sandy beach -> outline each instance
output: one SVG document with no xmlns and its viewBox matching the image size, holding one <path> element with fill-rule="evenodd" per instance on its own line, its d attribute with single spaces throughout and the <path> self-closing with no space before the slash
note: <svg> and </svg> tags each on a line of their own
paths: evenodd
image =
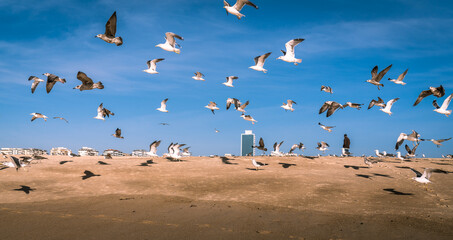
<svg viewBox="0 0 453 240">
<path fill-rule="evenodd" d="M 312 159 L 301 157 L 256 157 L 255 160 L 270 164 L 255 171 L 249 157 L 232 157 L 228 159 L 203 157 L 188 157 L 179 162 L 173 162 L 163 158 L 146 158 L 118 157 L 106 160 L 102 157 L 82 157 L 76 158 L 51 156 L 24 169 L 3 168 L 0 172 L 0 225 L 1 239 L 423 239 L 453 239 L 453 212 L 451 208 L 453 192 L 453 161 L 444 159 L 415 159 L 403 162 L 389 158 L 371 166 L 365 165 L 360 157 L 343 158 L 325 157 Z M 432 183 L 425 185 L 410 179 L 416 175 L 409 168 L 421 171 L 427 167 L 436 169 L 431 178 Z M 104 161 L 110 165 L 100 165 L 97 161 Z M 93 175 L 85 174 L 89 170 Z"/>
</svg>

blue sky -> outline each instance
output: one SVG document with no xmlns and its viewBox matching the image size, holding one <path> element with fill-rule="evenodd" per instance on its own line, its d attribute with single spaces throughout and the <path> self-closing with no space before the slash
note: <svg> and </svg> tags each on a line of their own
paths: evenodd
<svg viewBox="0 0 453 240">
<path fill-rule="evenodd" d="M 241 12 L 247 16 L 239 21 L 235 16 L 225 14 L 222 0 L 117 1 L 76 1 L 54 0 L 37 2 L 2 0 L 0 4 L 0 53 L 1 57 L 0 66 L 0 147 L 34 147 L 46 149 L 63 146 L 76 150 L 84 146 L 93 147 L 101 151 L 110 147 L 129 153 L 134 149 L 147 149 L 149 144 L 156 139 L 164 140 L 158 154 L 163 153 L 170 142 L 188 143 L 195 155 L 239 153 L 241 133 L 249 129 L 254 131 L 258 139 L 262 136 L 269 149 L 275 141 L 285 141 L 281 148 L 286 152 L 293 143 L 303 142 L 307 148 L 304 154 L 317 154 L 316 145 L 317 141 L 327 141 L 331 146 L 329 153 L 340 153 L 344 132 L 351 137 L 351 151 L 355 154 L 372 154 L 375 148 L 392 152 L 398 134 L 416 129 L 424 138 L 448 138 L 453 136 L 452 119 L 433 111 L 431 103 L 434 97 L 427 97 L 416 107 L 411 107 L 419 93 L 429 87 L 443 85 L 447 96 L 453 92 L 453 4 L 446 1 L 276 1 L 253 0 L 259 9 L 245 6 Z M 375 108 L 368 110 L 344 109 L 327 118 L 317 113 L 324 101 L 368 103 L 379 96 L 386 101 L 396 97 L 401 98 L 392 108 L 393 115 L 389 116 Z M 104 32 L 104 24 L 115 10 L 118 17 L 117 35 L 123 37 L 124 43 L 120 48 L 93 37 Z M 42 76 L 46 71 L 67 79 L 67 84 L 57 83 L 51 93 L 47 95 L 43 84 L 31 95 L 29 75 Z M 296 47 L 296 57 L 303 59 L 299 66 L 276 60 L 287 41 L 294 38 L 306 38 L 304 42 Z M 259 122 L 254 125 L 240 118 L 239 112 L 225 109 L 225 102 L 229 96 L 251 101 L 246 111 Z M 164 32 L 174 32 L 184 37 L 180 55 L 162 50 L 154 45 L 164 42 Z M 77 71 L 83 71 L 95 81 L 102 81 L 106 89 L 81 92 L 72 88 L 81 83 L 76 78 Z M 382 81 L 385 85 L 380 91 L 374 86 L 364 81 L 370 78 L 370 71 L 376 64 L 382 69 L 391 64 L 392 68 Z M 423 142 L 417 151 L 432 156 L 453 153 L 453 140 L 438 148 L 430 142 Z M 253 57 L 272 51 L 265 65 L 267 74 L 248 69 L 253 63 Z M 105 122 L 94 119 L 97 107 L 101 103 L 116 114 Z M 146 61 L 155 58 L 166 58 L 158 64 L 159 74 L 151 75 L 141 71 L 146 68 Z M 40 112 L 50 117 L 61 116 L 69 120 L 69 124 L 55 119 L 30 121 L 30 112 Z M 409 67 L 405 87 L 386 81 L 388 77 L 395 78 Z M 288 99 L 296 100 L 295 112 L 286 112 L 279 106 Z M 169 98 L 168 105 L 169 113 L 162 113 L 155 110 L 164 98 Z M 214 115 L 204 107 L 211 101 L 216 101 L 221 109 Z M 239 76 L 232 89 L 221 84 L 230 75 Z M 191 78 L 196 70 L 204 73 L 206 82 L 195 81 Z M 125 139 L 117 139 L 111 136 L 117 127 L 122 128 Z M 337 127 L 330 133 L 319 128 L 318 122 Z M 320 85 L 330 85 L 335 94 L 320 92 Z M 160 126 L 159 122 L 168 122 L 170 126 Z"/>
</svg>

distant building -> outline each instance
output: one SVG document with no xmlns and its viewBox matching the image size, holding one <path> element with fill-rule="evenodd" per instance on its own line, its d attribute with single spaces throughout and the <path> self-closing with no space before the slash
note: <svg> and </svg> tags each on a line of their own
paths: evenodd
<svg viewBox="0 0 453 240">
<path fill-rule="evenodd" d="M 72 152 L 71 150 L 64 147 L 55 147 L 57 148 L 52 148 L 50 151 L 50 155 L 63 155 L 67 156 L 71 154 Z"/>
<path fill-rule="evenodd" d="M 252 147 L 255 145 L 255 136 L 252 132 L 252 130 L 245 130 L 245 133 L 242 133 L 241 136 L 241 145 L 240 156 L 250 156 L 248 155 L 254 156 L 255 154 L 255 148 Z"/>
<path fill-rule="evenodd" d="M 148 151 L 147 151 L 143 149 L 138 149 L 140 150 L 133 150 L 131 155 L 134 156 L 139 157 L 148 156 Z"/>
<path fill-rule="evenodd" d="M 0 152 L 9 155 L 47 155 L 47 151 L 45 150 L 38 149 L 32 148 L 1 148 Z"/>
<path fill-rule="evenodd" d="M 82 147 L 82 148 L 78 150 L 78 154 L 81 156 L 98 156 L 99 154 L 100 153 L 96 150 L 92 148 L 86 147 Z"/>
<path fill-rule="evenodd" d="M 103 154 L 104 156 L 108 154 L 110 154 L 112 156 L 125 156 L 128 154 L 125 154 L 122 152 L 118 150 L 114 149 L 106 149 L 108 150 L 104 150 Z"/>
</svg>

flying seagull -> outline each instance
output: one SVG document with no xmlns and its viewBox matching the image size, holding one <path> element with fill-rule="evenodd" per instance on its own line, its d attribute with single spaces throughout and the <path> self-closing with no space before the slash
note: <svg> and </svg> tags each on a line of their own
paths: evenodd
<svg viewBox="0 0 453 240">
<path fill-rule="evenodd" d="M 235 4 L 236 5 L 231 6 L 228 2 L 224 0 L 224 7 L 226 10 L 227 16 L 229 12 L 230 13 L 234 15 L 239 19 L 240 19 L 243 17 L 245 17 L 246 16 L 240 13 L 240 12 L 244 6 L 246 4 L 255 8 L 258 9 L 258 7 L 254 4 L 248 0 L 237 0 Z"/>
<path fill-rule="evenodd" d="M 245 102 L 244 104 L 240 105 L 236 108 L 236 110 L 244 113 L 246 112 L 245 109 L 249 103 L 249 101 Z"/>
<path fill-rule="evenodd" d="M 171 32 L 166 32 L 165 36 L 166 42 L 163 44 L 159 44 L 155 46 L 160 48 L 166 51 L 173 52 L 180 54 L 180 49 L 176 48 L 176 44 L 178 46 L 180 45 L 176 43 L 175 38 L 182 40 L 184 40 L 183 37 Z"/>
<path fill-rule="evenodd" d="M 298 104 L 292 100 L 287 100 L 287 103 L 283 103 L 283 105 L 281 106 L 284 110 L 285 108 L 285 111 L 290 110 L 292 112 L 295 110 L 292 107 L 293 104 Z"/>
<path fill-rule="evenodd" d="M 422 174 L 416 170 L 411 168 L 411 170 L 418 176 L 411 178 L 420 183 L 429 183 L 432 182 L 428 179 L 430 178 L 432 173 L 432 169 L 430 168 L 425 169 L 423 173 L 424 174 Z"/>
<path fill-rule="evenodd" d="M 404 83 L 403 81 L 408 71 L 408 69 L 406 69 L 405 72 L 404 72 L 400 75 L 399 76 L 397 79 L 394 79 L 388 78 L 388 80 L 395 83 L 396 84 L 406 85 L 405 81 Z"/>
<path fill-rule="evenodd" d="M 415 157 L 415 152 L 417 148 L 419 145 L 419 143 L 417 143 L 411 150 L 407 144 L 406 143 L 405 148 L 407 152 L 406 158 L 407 157 Z"/>
<path fill-rule="evenodd" d="M 258 122 L 249 115 L 244 115 L 244 113 L 241 113 L 243 114 L 239 117 L 241 117 L 245 120 L 253 122 L 251 123 L 254 124 L 256 122 Z"/>
<path fill-rule="evenodd" d="M 348 107 L 348 106 L 352 108 L 357 108 L 355 109 L 360 110 L 362 105 L 363 105 L 365 104 L 360 104 L 356 103 L 346 102 L 347 103 L 342 106 L 344 107 Z"/>
<path fill-rule="evenodd" d="M 372 69 L 371 74 L 372 75 L 371 79 L 365 81 L 377 86 L 380 91 L 380 86 L 382 86 L 383 88 L 384 85 L 380 83 L 381 80 L 385 74 L 389 71 L 392 66 L 392 64 L 380 72 L 378 73 L 378 66 L 376 66 Z"/>
<path fill-rule="evenodd" d="M 238 109 L 241 103 L 238 99 L 234 98 L 228 98 L 226 102 L 226 109 L 228 110 L 230 108 L 231 104 L 234 104 L 236 110 Z"/>
<path fill-rule="evenodd" d="M 95 38 L 99 38 L 103 40 L 108 43 L 113 43 L 117 45 L 115 46 L 119 46 L 123 44 L 123 41 L 121 37 L 115 37 L 117 25 L 117 21 L 116 10 L 112 15 L 107 22 L 105 26 L 105 33 L 96 35 Z"/>
<path fill-rule="evenodd" d="M 285 44 L 286 50 L 286 52 L 282 50 L 281 51 L 284 55 L 277 58 L 286 62 L 293 63 L 296 65 L 297 65 L 303 61 L 300 59 L 295 58 L 295 54 L 294 49 L 298 44 L 305 40 L 306 39 L 299 38 L 298 39 L 294 39 L 289 41 Z"/>
<path fill-rule="evenodd" d="M 84 73 L 80 71 L 79 71 L 77 75 L 77 80 L 78 78 L 81 82 L 82 80 L 82 84 L 75 87 L 72 89 L 78 89 L 81 91 L 85 90 L 100 89 L 104 89 L 102 82 L 94 83 L 92 79 L 90 78 Z"/>
<path fill-rule="evenodd" d="M 280 151 L 280 149 L 281 145 L 285 142 L 283 141 L 279 142 L 281 143 L 275 142 L 273 146 L 274 151 L 271 152 L 271 155 L 275 155 L 280 156 L 283 154 Z"/>
<path fill-rule="evenodd" d="M 416 142 L 418 143 L 420 140 L 421 135 L 414 130 L 412 130 L 412 133 L 408 135 L 405 133 L 400 133 L 399 138 L 398 136 L 397 142 L 395 148 L 395 150 L 398 150 L 399 146 L 401 146 L 405 139 L 406 140 Z"/>
<path fill-rule="evenodd" d="M 97 111 L 97 116 L 93 118 L 103 120 L 105 120 L 105 117 L 109 117 L 110 115 L 114 116 L 114 113 L 107 109 L 103 107 L 103 103 L 101 103 L 98 108 Z"/>
<path fill-rule="evenodd" d="M 120 135 L 123 133 L 121 133 L 121 129 L 117 128 L 115 131 L 115 132 L 116 133 L 111 135 L 114 136 L 114 137 L 124 139 L 124 137 Z"/>
<path fill-rule="evenodd" d="M 31 91 L 33 94 L 35 90 L 40 82 L 44 82 L 44 80 L 39 78 L 35 76 L 30 76 L 28 80 L 30 81 L 33 80 L 33 82 L 31 87 Z"/>
<path fill-rule="evenodd" d="M 368 109 L 369 109 L 376 105 L 377 106 L 381 106 L 379 107 L 385 108 L 386 105 L 383 100 L 382 100 L 379 96 L 377 101 L 373 99 L 371 101 L 369 104 Z"/>
<path fill-rule="evenodd" d="M 51 93 L 50 92 L 57 81 L 63 83 L 63 84 L 66 83 L 66 80 L 59 77 L 53 74 L 47 73 L 42 74 L 46 76 L 47 76 L 47 80 L 46 87 L 47 93 Z"/>
<path fill-rule="evenodd" d="M 215 128 L 215 133 L 219 133 L 220 131 Z"/>
<path fill-rule="evenodd" d="M 267 70 L 263 68 L 264 64 L 264 63 L 266 59 L 271 53 L 272 52 L 267 53 L 256 57 L 254 58 L 255 64 L 256 65 L 248 67 L 250 68 L 257 71 L 261 71 L 265 73 L 267 73 Z"/>
<path fill-rule="evenodd" d="M 202 78 L 205 76 L 201 73 L 199 72 L 195 72 L 197 73 L 193 73 L 196 75 L 191 78 L 195 79 L 193 80 L 204 81 L 206 80 Z"/>
<path fill-rule="evenodd" d="M 230 87 L 234 87 L 233 84 L 233 80 L 235 80 L 239 78 L 236 76 L 228 76 L 230 77 L 226 77 L 227 81 L 228 82 L 221 83 L 224 85 Z"/>
<path fill-rule="evenodd" d="M 57 119 L 64 120 L 67 124 L 68 122 L 65 118 L 61 117 L 53 117 L 53 119 Z"/>
<path fill-rule="evenodd" d="M 422 141 L 430 141 L 434 143 L 436 146 L 437 144 L 438 149 L 442 144 L 442 142 L 447 141 L 452 139 L 451 137 L 447 139 L 437 139 L 439 140 L 433 139 L 419 139 Z"/>
<path fill-rule="evenodd" d="M 164 99 L 161 103 L 161 107 L 156 109 L 157 110 L 163 112 L 168 112 L 168 110 L 166 110 L 166 103 L 168 100 L 168 98 Z"/>
<path fill-rule="evenodd" d="M 343 105 L 340 104 L 336 102 L 332 101 L 326 101 L 322 106 L 319 111 L 319 114 L 321 114 L 326 111 L 328 111 L 327 112 L 326 116 L 328 117 L 330 116 L 336 111 L 340 108 L 341 109 L 343 109 Z"/>
<path fill-rule="evenodd" d="M 333 92 L 331 87 L 330 86 L 326 86 L 322 85 L 321 87 L 321 91 L 328 92 L 326 93 L 331 93 L 332 95 Z"/>
<path fill-rule="evenodd" d="M 400 99 L 398 98 L 393 99 L 389 100 L 384 108 L 381 107 L 379 110 L 390 115 L 390 117 L 392 113 L 391 111 L 392 105 L 398 100 Z"/>
<path fill-rule="evenodd" d="M 436 109 L 432 110 L 436 112 L 443 114 L 448 117 L 449 117 L 450 113 L 451 115 L 452 110 L 447 110 L 448 107 L 452 99 L 453 95 L 453 94 L 451 94 L 445 99 L 441 107 L 439 107 L 436 100 L 433 100 L 433 105 Z"/>
<path fill-rule="evenodd" d="M 210 101 L 208 105 L 206 106 L 205 107 L 211 110 L 213 114 L 215 114 L 214 110 L 219 110 L 219 108 L 218 108 L 216 103 L 211 101 Z"/>
<path fill-rule="evenodd" d="M 152 156 L 156 157 L 158 156 L 157 153 L 157 147 L 160 145 L 161 141 L 160 139 L 159 141 L 155 141 L 150 144 L 149 149 L 150 149 L 149 151 L 149 155 Z"/>
<path fill-rule="evenodd" d="M 322 141 L 317 143 L 318 145 L 316 148 L 321 151 L 324 152 L 329 149 L 327 148 L 330 147 L 329 144 L 325 143 L 327 142 Z"/>
<path fill-rule="evenodd" d="M 326 126 L 320 123 L 317 124 L 320 125 L 321 128 L 329 132 L 332 132 L 332 128 L 336 127 L 334 126 Z"/>
<path fill-rule="evenodd" d="M 252 148 L 256 148 L 264 152 L 263 153 L 267 151 L 267 147 L 266 149 L 265 146 L 264 142 L 262 138 L 260 138 L 259 143 L 259 145 L 257 146 L 252 146 Z"/>
<path fill-rule="evenodd" d="M 164 60 L 164 58 L 158 58 L 160 59 L 155 59 L 147 61 L 148 69 L 142 71 L 145 72 L 146 72 L 150 74 L 158 74 L 158 72 L 156 70 L 156 63 Z"/>
<path fill-rule="evenodd" d="M 444 96 L 445 94 L 445 90 L 441 84 L 440 86 L 436 88 L 434 87 L 429 87 L 429 89 L 427 90 L 422 91 L 416 100 L 413 106 L 415 106 L 419 104 L 423 99 L 424 98 L 430 95 L 433 95 L 439 98 Z"/>
<path fill-rule="evenodd" d="M 294 150 L 298 148 L 299 150 L 303 150 L 305 148 L 303 143 L 298 143 L 300 144 L 293 144 L 292 147 L 291 147 L 289 152 L 290 154 L 293 153 Z"/>
<path fill-rule="evenodd" d="M 47 121 L 47 119 L 48 117 L 40 113 L 31 113 L 30 115 L 34 116 L 31 118 L 31 121 L 33 121 L 38 118 L 41 118 L 45 120 L 43 121 Z"/>
</svg>

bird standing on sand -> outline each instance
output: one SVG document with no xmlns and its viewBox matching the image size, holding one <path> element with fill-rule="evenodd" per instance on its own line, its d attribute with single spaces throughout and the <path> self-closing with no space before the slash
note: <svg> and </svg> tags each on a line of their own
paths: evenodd
<svg viewBox="0 0 453 240">
<path fill-rule="evenodd" d="M 444 96 L 445 94 L 445 90 L 441 84 L 440 86 L 436 88 L 434 87 L 429 87 L 429 89 L 427 90 L 422 91 L 418 97 L 413 105 L 414 106 L 418 105 L 424 98 L 430 95 L 433 95 L 439 98 Z"/>
<path fill-rule="evenodd" d="M 286 52 L 282 50 L 281 51 L 284 55 L 277 58 L 286 62 L 293 63 L 296 65 L 297 65 L 303 61 L 300 59 L 295 58 L 295 47 L 300 43 L 306 39 L 298 38 L 298 39 L 294 39 L 289 41 L 285 44 Z"/>
<path fill-rule="evenodd" d="M 30 115 L 34 116 L 31 118 L 31 121 L 33 121 L 38 118 L 41 118 L 45 120 L 43 121 L 47 121 L 47 119 L 48 117 L 40 113 L 31 113 Z"/>
<path fill-rule="evenodd" d="M 256 162 L 256 160 L 254 159 L 252 159 L 252 163 L 256 170 L 257 171 L 259 167 L 261 167 L 266 165 L 268 164 L 264 164 L 260 162 Z"/>
<path fill-rule="evenodd" d="M 235 4 L 232 6 L 226 1 L 224 0 L 224 7 L 228 16 L 228 13 L 230 13 L 234 15 L 239 19 L 240 19 L 243 17 L 245 17 L 246 16 L 240 13 L 240 12 L 244 6 L 246 4 L 255 8 L 258 9 L 258 7 L 250 1 L 248 0 L 237 0 Z"/>
<path fill-rule="evenodd" d="M 148 69 L 143 70 L 143 72 L 145 72 L 151 74 L 158 74 L 158 72 L 156 70 L 157 66 L 156 63 L 164 60 L 164 58 L 158 58 L 160 59 L 155 59 L 147 61 L 147 63 Z"/>
<path fill-rule="evenodd" d="M 397 79 L 394 79 L 388 78 L 388 80 L 395 83 L 395 84 L 406 85 L 405 81 L 404 83 L 403 81 L 408 71 L 408 69 L 406 69 L 405 72 L 404 72 L 400 75 L 399 76 Z"/>
<path fill-rule="evenodd" d="M 115 131 L 115 132 L 116 133 L 111 135 L 117 138 L 124 139 L 124 137 L 120 135 L 123 133 L 121 133 L 121 129 L 117 128 Z"/>
<path fill-rule="evenodd" d="M 168 110 L 166 110 L 166 103 L 168 100 L 168 98 L 164 99 L 161 103 L 161 107 L 156 109 L 157 110 L 161 112 L 168 112 Z"/>
<path fill-rule="evenodd" d="M 206 80 L 202 78 L 205 76 L 201 73 L 199 72 L 195 72 L 197 73 L 193 73 L 196 75 L 191 78 L 195 79 L 193 80 L 204 81 Z"/>
<path fill-rule="evenodd" d="M 436 109 L 432 110 L 436 112 L 443 114 L 448 117 L 449 117 L 450 113 L 451 115 L 452 110 L 447 110 L 448 107 L 452 99 L 453 95 L 453 94 L 451 94 L 445 99 L 441 107 L 439 107 L 436 100 L 433 100 L 433 105 Z"/>
<path fill-rule="evenodd" d="M 235 80 L 239 78 L 236 76 L 228 76 L 230 77 L 226 77 L 227 81 L 228 82 L 223 82 L 222 84 L 228 87 L 234 87 L 233 84 L 233 80 Z"/>
<path fill-rule="evenodd" d="M 272 52 L 267 53 L 256 57 L 254 58 L 255 64 L 256 65 L 248 67 L 250 68 L 257 71 L 261 71 L 265 73 L 267 73 L 267 70 L 263 68 L 264 64 L 264 63 L 266 59 L 271 53 Z"/>
<path fill-rule="evenodd" d="M 105 33 L 96 35 L 95 38 L 99 38 L 103 40 L 108 43 L 113 43 L 117 45 L 115 46 L 119 46 L 123 44 L 123 41 L 121 37 L 115 37 L 117 25 L 117 21 L 116 10 L 112 15 L 107 22 L 105 26 Z"/>
<path fill-rule="evenodd" d="M 57 81 L 63 83 L 63 84 L 66 83 L 66 80 L 59 77 L 53 74 L 47 73 L 42 74 L 48 77 L 47 78 L 46 89 L 47 93 L 51 93 L 50 92 Z"/>
<path fill-rule="evenodd" d="M 79 71 L 77 75 L 77 79 L 83 82 L 82 83 L 82 84 L 75 87 L 72 89 L 78 89 L 81 91 L 85 90 L 100 89 L 104 89 L 102 82 L 94 83 L 92 79 L 90 78 L 84 73 L 80 71 Z"/>
<path fill-rule="evenodd" d="M 378 73 L 378 66 L 375 66 L 372 70 L 371 72 L 372 78 L 368 80 L 365 81 L 369 83 L 370 83 L 377 86 L 379 91 L 381 85 L 383 87 L 384 85 L 380 83 L 381 80 L 385 74 L 389 71 L 392 66 L 393 65 L 389 65 L 389 66 L 380 72 L 379 73 L 378 75 L 377 71 Z"/>
<path fill-rule="evenodd" d="M 33 80 L 32 87 L 31 85 L 31 89 L 32 95 L 40 82 L 44 82 L 44 80 L 39 78 L 35 76 L 30 76 L 28 80 L 30 81 Z"/>
<path fill-rule="evenodd" d="M 166 42 L 163 44 L 159 44 L 155 46 L 160 48 L 166 51 L 173 52 L 180 54 L 180 49 L 176 48 L 176 45 L 180 47 L 179 44 L 176 43 L 175 38 L 182 40 L 184 40 L 183 37 L 171 32 L 167 32 L 165 35 Z"/>
</svg>

